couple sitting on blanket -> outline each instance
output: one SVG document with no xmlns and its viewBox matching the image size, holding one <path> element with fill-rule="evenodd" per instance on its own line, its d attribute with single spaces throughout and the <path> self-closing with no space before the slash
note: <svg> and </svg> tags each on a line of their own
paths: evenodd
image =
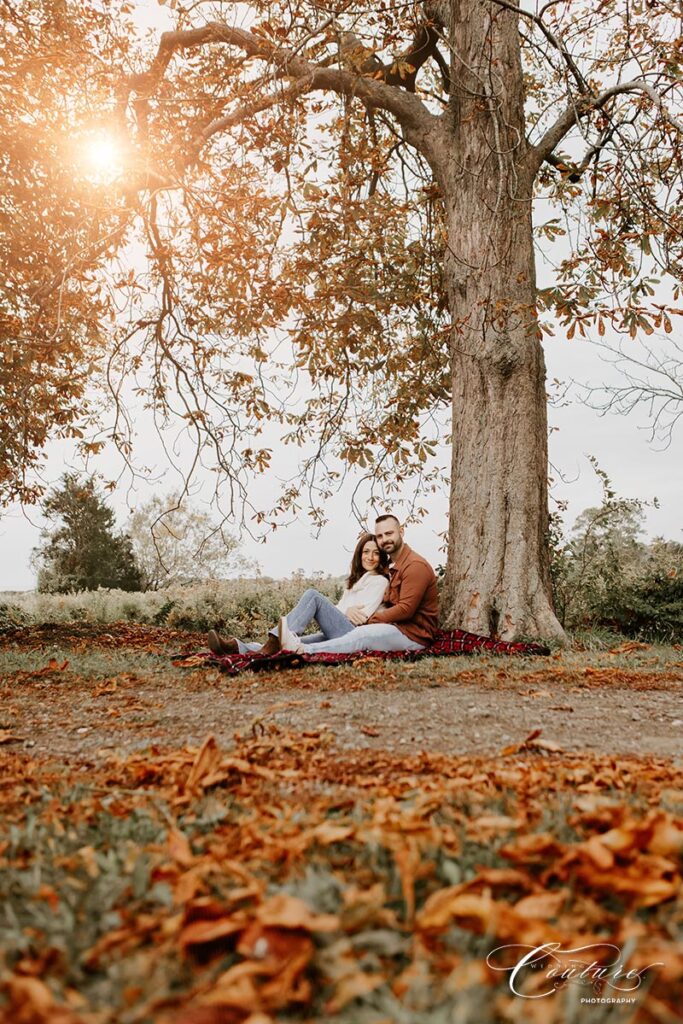
<svg viewBox="0 0 683 1024">
<path fill-rule="evenodd" d="M 254 653 L 264 656 L 285 652 L 304 653 L 349 653 L 361 650 L 384 651 L 420 651 L 432 641 L 438 626 L 438 599 L 435 573 L 426 560 L 411 550 L 403 539 L 404 529 L 394 515 L 382 515 L 375 522 L 375 534 L 363 534 L 355 549 L 346 588 L 337 606 L 315 589 L 308 589 L 291 612 L 279 620 L 278 628 L 271 630 L 265 644 L 246 643 L 236 638 L 223 640 L 214 629 L 208 633 L 208 645 L 215 655 Z M 314 619 L 321 631 L 310 635 L 301 635 Z"/>
</svg>

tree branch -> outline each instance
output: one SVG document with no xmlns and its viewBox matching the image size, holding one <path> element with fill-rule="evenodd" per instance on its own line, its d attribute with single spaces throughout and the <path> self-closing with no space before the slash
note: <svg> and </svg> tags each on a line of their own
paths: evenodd
<svg viewBox="0 0 683 1024">
<path fill-rule="evenodd" d="M 600 109 L 616 96 L 627 93 L 640 92 L 649 97 L 665 119 L 683 134 L 683 123 L 670 112 L 664 102 L 663 98 L 654 87 L 643 79 L 635 79 L 629 82 L 616 84 L 597 95 L 579 97 L 577 102 L 569 105 L 556 121 L 546 132 L 538 144 L 530 148 L 529 155 L 534 171 L 538 170 L 542 162 L 550 157 L 556 147 L 581 118 L 592 111 Z"/>
<path fill-rule="evenodd" d="M 665 340 L 672 346 L 669 352 L 654 349 L 642 340 L 640 344 L 646 355 L 640 358 L 629 349 L 625 350 L 620 343 L 617 349 L 603 343 L 593 343 L 606 353 L 606 361 L 618 369 L 626 380 L 626 384 L 605 384 L 595 387 L 581 386 L 587 393 L 582 400 L 587 406 L 603 413 L 612 412 L 627 414 L 637 407 L 643 405 L 648 407 L 651 420 L 649 441 L 659 438 L 667 449 L 672 442 L 674 429 L 683 415 L 683 348 L 668 336 Z M 595 402 L 594 395 L 604 395 L 605 399 Z"/>
<path fill-rule="evenodd" d="M 162 34 L 157 54 L 147 72 L 129 77 L 121 99 L 125 105 L 133 91 L 140 99 L 148 101 L 163 77 L 174 52 L 217 43 L 224 43 L 241 49 L 247 56 L 266 61 L 275 66 L 278 77 L 294 79 L 300 84 L 299 93 L 322 90 L 360 99 L 367 107 L 383 109 L 394 115 L 402 126 L 410 142 L 423 152 L 428 159 L 436 159 L 436 147 L 429 141 L 433 129 L 442 122 L 413 94 L 392 84 L 343 69 L 334 69 L 310 62 L 296 55 L 296 50 L 280 47 L 250 32 L 219 22 L 213 22 L 200 28 L 173 31 Z M 263 101 L 257 100 L 240 108 L 243 117 L 272 105 L 279 98 L 273 94 Z M 235 123 L 238 114 L 236 110 L 232 115 L 226 115 L 227 126 Z M 211 134 L 218 130 L 214 121 Z"/>
<path fill-rule="evenodd" d="M 546 162 L 557 168 L 563 174 L 567 175 L 569 181 L 574 182 L 579 180 L 587 169 L 592 160 L 599 155 L 606 144 L 611 140 L 615 133 L 624 123 L 613 125 L 603 132 L 599 139 L 589 147 L 579 162 L 573 162 L 551 153 L 545 157 Z"/>
<path fill-rule="evenodd" d="M 411 47 L 388 64 L 382 64 L 373 52 L 360 66 L 358 70 L 372 75 L 374 79 L 382 81 L 386 84 L 403 88 L 411 93 L 415 91 L 417 74 L 430 57 L 434 58 L 442 73 L 445 91 L 449 91 L 449 71 L 445 61 L 437 46 L 440 35 L 432 24 L 424 24 L 417 27 Z M 352 50 L 354 46 L 363 54 L 364 47 L 353 33 L 344 33 L 341 39 L 343 50 Z"/>
<path fill-rule="evenodd" d="M 576 82 L 580 92 L 584 94 L 591 92 L 589 86 L 575 62 L 572 56 L 560 40 L 545 24 L 542 19 L 542 14 L 550 4 L 546 4 L 541 13 L 537 15 L 532 12 L 521 9 L 518 4 L 509 0 L 491 0 L 500 7 L 513 11 L 526 18 L 538 27 L 549 42 L 561 55 Z"/>
<path fill-rule="evenodd" d="M 289 88 L 270 93 L 258 99 L 243 104 L 231 112 L 213 120 L 203 129 L 197 140 L 194 156 L 198 155 L 203 146 L 215 135 L 240 123 L 248 117 L 270 108 L 280 102 L 285 102 L 290 99 L 294 99 L 310 90 L 311 86 L 310 79 L 301 79 L 296 81 Z M 190 155 L 189 163 L 194 158 Z"/>
</svg>

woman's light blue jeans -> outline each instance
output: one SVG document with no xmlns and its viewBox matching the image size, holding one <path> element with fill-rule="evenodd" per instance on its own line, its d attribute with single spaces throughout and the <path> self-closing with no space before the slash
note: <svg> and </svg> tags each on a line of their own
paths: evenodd
<svg viewBox="0 0 683 1024">
<path fill-rule="evenodd" d="M 286 617 L 289 628 L 300 637 L 308 652 L 347 653 L 365 649 L 382 651 L 421 650 L 422 646 L 409 639 L 395 625 L 379 623 L 356 627 L 328 598 L 313 588 L 309 588 L 304 593 L 298 603 Z M 255 643 L 244 643 L 238 639 L 239 653 L 258 652 L 262 645 Z M 300 636 L 313 620 L 319 624 L 320 632 L 306 636 Z M 277 629 L 272 629 L 270 634 L 277 635 Z"/>
<path fill-rule="evenodd" d="M 306 644 L 306 653 L 349 653 L 364 650 L 391 652 L 392 651 L 417 651 L 422 650 L 423 646 L 411 640 L 393 624 L 375 623 L 356 627 L 351 631 L 337 638 Z M 301 637 L 302 642 L 307 638 Z"/>
</svg>

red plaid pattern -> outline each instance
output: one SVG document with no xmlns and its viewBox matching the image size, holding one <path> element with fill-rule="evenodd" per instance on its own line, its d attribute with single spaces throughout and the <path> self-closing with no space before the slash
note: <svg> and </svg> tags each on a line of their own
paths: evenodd
<svg viewBox="0 0 683 1024">
<path fill-rule="evenodd" d="M 384 652 L 367 650 L 350 653 L 324 653 L 298 654 L 285 652 L 265 657 L 257 653 L 237 654 L 218 656 L 208 652 L 204 656 L 207 662 L 218 664 L 228 675 L 236 675 L 245 670 L 256 671 L 292 668 L 313 664 L 337 665 L 350 663 L 362 658 L 372 657 L 395 661 L 413 661 L 426 657 L 433 657 L 465 655 L 484 650 L 499 654 L 538 655 L 550 655 L 550 649 L 535 643 L 507 642 L 477 635 L 461 630 L 443 631 L 439 630 L 430 645 L 419 651 Z M 174 660 L 186 658 L 191 652 L 186 651 L 174 656 Z M 194 661 L 198 655 L 192 651 Z"/>
</svg>

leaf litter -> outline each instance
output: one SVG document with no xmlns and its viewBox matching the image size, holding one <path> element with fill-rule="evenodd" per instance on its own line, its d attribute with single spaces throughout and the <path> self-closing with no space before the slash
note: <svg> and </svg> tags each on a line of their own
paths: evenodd
<svg viewBox="0 0 683 1024">
<path fill-rule="evenodd" d="M 129 624 L 67 624 L 59 630 L 37 627 L 0 639 L 5 664 L 0 751 L 0 1023 L 7 1024 L 266 1024 L 303 1020 L 361 1024 L 451 1024 L 517 1023 L 562 1024 L 576 1017 L 577 989 L 566 985 L 546 1000 L 519 1000 L 486 962 L 487 953 L 505 943 L 613 943 L 628 951 L 629 967 L 660 963 L 624 1014 L 612 1006 L 610 1021 L 661 1024 L 676 1021 L 683 978 L 683 768 L 661 756 L 570 751 L 607 720 L 603 752 L 633 736 L 634 751 L 648 750 L 643 719 L 657 715 L 659 753 L 681 692 L 681 655 L 631 644 L 593 655 L 555 654 L 539 667 L 487 658 L 452 664 L 387 667 L 370 660 L 349 670 L 291 672 L 228 684 L 218 673 L 168 667 L 168 651 L 188 635 Z M 45 654 L 45 644 L 56 639 L 67 649 Z M 185 746 L 198 730 L 205 741 Z"/>
<path fill-rule="evenodd" d="M 486 961 L 487 953 L 503 944 L 560 942 L 563 948 L 603 941 L 629 949 L 629 968 L 659 962 L 627 1018 L 645 1024 L 676 1019 L 683 979 L 683 769 L 660 757 L 636 758 L 543 752 L 534 747 L 538 733 L 495 759 L 422 753 L 403 758 L 384 750 L 339 751 L 329 731 L 237 736 L 228 751 L 210 734 L 199 747 L 133 754 L 70 767 L 0 751 L 0 803 L 4 825 L 0 842 L 3 1024 L 136 1024 L 274 1024 L 288 1019 L 369 1023 L 449 1021 L 456 1005 L 467 1024 L 521 1020 L 562 1024 L 574 991 L 569 985 L 543 1000 L 519 1000 Z"/>
</svg>

